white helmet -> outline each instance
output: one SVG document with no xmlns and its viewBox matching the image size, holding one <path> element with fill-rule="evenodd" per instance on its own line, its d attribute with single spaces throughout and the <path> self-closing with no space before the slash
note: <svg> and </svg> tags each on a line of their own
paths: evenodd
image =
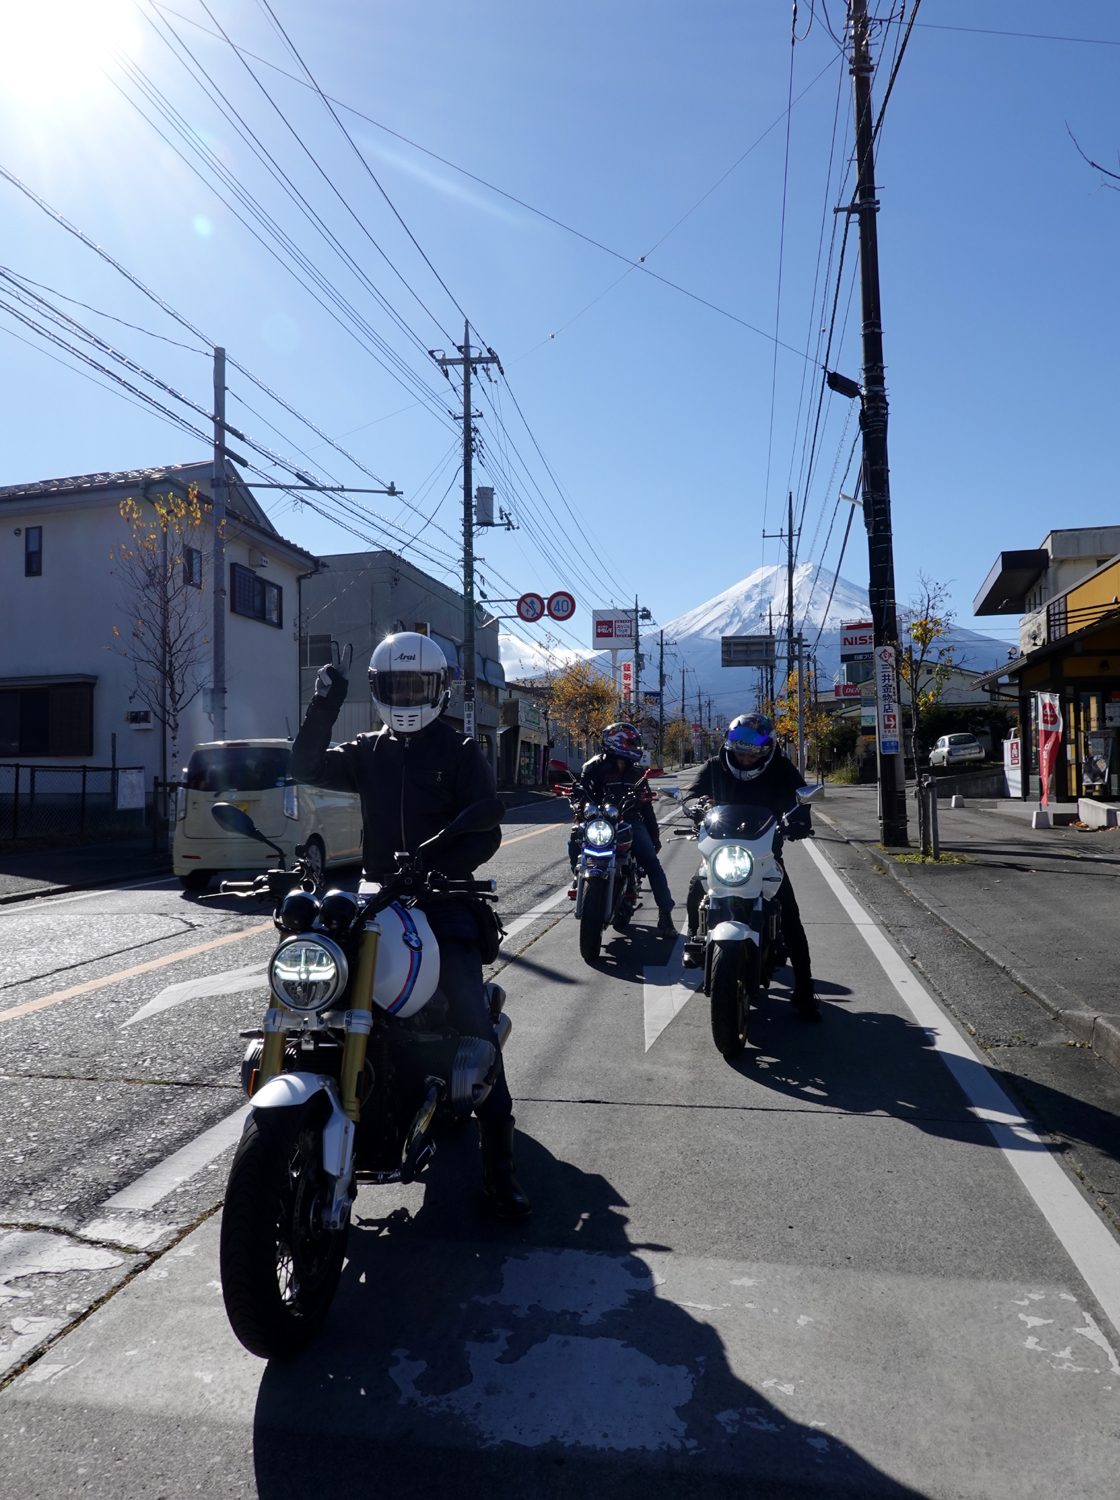
<svg viewBox="0 0 1120 1500">
<path fill-rule="evenodd" d="M 415 632 L 403 632 L 387 636 L 375 649 L 370 660 L 369 681 L 373 702 L 383 722 L 396 734 L 414 734 L 434 721 L 445 711 L 450 695 L 450 673 L 447 661 L 440 647 L 428 637 Z"/>
</svg>

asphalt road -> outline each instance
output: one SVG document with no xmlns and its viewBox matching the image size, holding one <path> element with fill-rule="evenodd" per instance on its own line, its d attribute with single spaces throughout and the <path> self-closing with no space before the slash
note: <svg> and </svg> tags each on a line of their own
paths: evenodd
<svg viewBox="0 0 1120 1500">
<path fill-rule="evenodd" d="M 1111 1493 L 1120 1464 L 1120 1246 L 1094 1202 L 1112 1160 L 1107 1133 L 1085 1114 L 1091 1060 L 1039 1025 L 1015 1063 L 989 1067 L 1015 998 L 992 989 L 991 1021 L 957 1027 L 949 1014 L 992 986 L 972 952 L 940 935 L 829 831 L 788 853 L 828 1012 L 820 1028 L 794 1022 L 781 975 L 755 1019 L 751 1055 L 731 1067 L 712 1049 L 706 1003 L 644 905 L 631 935 L 609 940 L 597 969 L 582 964 L 567 900 L 566 826 L 550 806 L 514 814 L 494 865 L 510 940 L 498 965 L 514 1027 L 507 1054 L 523 1179 L 537 1210 L 527 1227 L 497 1229 L 478 1214 L 476 1153 L 468 1132 L 446 1143 L 425 1185 L 360 1191 L 344 1281 L 324 1339 L 294 1366 L 265 1366 L 239 1348 L 225 1324 L 217 1278 L 217 1211 L 237 1125 L 238 1029 L 258 1023 L 272 930 L 232 903 L 187 900 L 169 887 L 53 899 L 3 911 L 0 1241 L 0 1492 L 17 1496 L 301 1496 L 335 1482 L 358 1494 L 416 1495 L 449 1482 L 497 1495 L 854 1496 L 1085 1497 Z M 665 860 L 681 913 L 696 844 L 666 837 Z M 1061 1153 L 1038 1137 L 1062 1113 L 1071 1124 Z"/>
</svg>

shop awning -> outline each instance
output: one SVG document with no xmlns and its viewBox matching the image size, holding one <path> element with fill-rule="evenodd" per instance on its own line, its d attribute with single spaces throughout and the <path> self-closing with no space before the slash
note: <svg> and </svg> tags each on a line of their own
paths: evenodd
<svg viewBox="0 0 1120 1500">
<path fill-rule="evenodd" d="M 973 602 L 974 615 L 1011 614 L 1024 614 L 1026 595 L 1049 566 L 1049 554 L 1043 549 L 1001 551 Z"/>
</svg>

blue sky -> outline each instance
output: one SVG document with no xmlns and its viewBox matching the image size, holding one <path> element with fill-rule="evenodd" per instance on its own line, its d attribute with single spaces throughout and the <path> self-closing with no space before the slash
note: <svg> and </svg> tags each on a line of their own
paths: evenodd
<svg viewBox="0 0 1120 1500">
<path fill-rule="evenodd" d="M 270 0 L 271 9 L 354 140 L 351 146 L 301 72 L 261 0 L 96 0 L 9 10 L 15 48 L 0 109 L 0 164 L 147 285 L 204 337 L 189 333 L 9 182 L 0 180 L 6 232 L 1 264 L 175 389 L 211 409 L 208 357 L 163 340 L 224 343 L 232 360 L 228 419 L 256 440 L 332 483 L 396 482 L 407 501 L 355 495 L 347 526 L 383 539 L 376 512 L 416 539 L 411 556 L 434 572 L 452 573 L 461 518 L 454 391 L 423 352 L 461 341 L 464 311 L 508 376 L 481 389 L 483 470 L 521 528 L 478 538 L 490 596 L 570 587 L 580 611 L 559 643 L 585 642 L 592 609 L 635 597 L 664 622 L 765 564 L 782 561 L 787 489 L 802 525 L 798 555 L 866 583 L 866 545 L 858 522 L 839 561 L 848 505 L 837 500 L 856 429 L 852 403 L 827 395 L 808 467 L 839 249 L 837 205 L 850 199 L 851 84 L 825 20 L 839 31 L 844 6 L 799 3 L 797 45 L 791 46 L 789 0 L 576 0 L 561 9 L 514 2 Z M 921 572 L 948 586 L 959 622 L 1012 638 L 1014 620 L 973 622 L 970 602 L 1000 548 L 1036 546 L 1051 527 L 1117 521 L 1113 446 L 1119 337 L 1115 274 L 1120 198 L 1075 152 L 1067 125 L 1091 157 L 1120 169 L 1120 16 L 1113 0 L 923 0 L 886 113 L 877 169 L 897 597 L 914 598 Z M 0 483 L 198 459 L 203 442 L 57 363 L 74 358 L 0 309 L 5 442 Z M 350 308 L 332 318 L 218 199 L 204 168 L 141 91 L 147 87 L 231 175 Z M 316 498 L 327 517 L 276 492 L 262 493 L 280 531 L 316 553 L 358 548 L 332 497 Z M 339 259 L 190 76 L 176 36 L 352 260 Z M 830 366 L 858 378 L 860 353 L 854 224 L 839 290 Z M 899 8 L 875 34 L 877 108 L 900 40 Z M 259 388 L 256 378 L 348 451 L 354 464 Z M 275 68 L 247 58 L 275 108 L 215 26 Z M 85 35 L 74 17 L 93 13 L 101 25 Z M 105 312 L 165 339 L 104 320 Z"/>
</svg>

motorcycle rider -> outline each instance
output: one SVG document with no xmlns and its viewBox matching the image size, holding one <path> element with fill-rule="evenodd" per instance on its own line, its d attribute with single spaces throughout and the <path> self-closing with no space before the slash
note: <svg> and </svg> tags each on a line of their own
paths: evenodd
<svg viewBox="0 0 1120 1500">
<path fill-rule="evenodd" d="M 417 632 L 389 634 L 373 651 L 368 674 L 373 705 L 382 721 L 381 729 L 329 748 L 331 731 L 348 690 L 349 647 L 343 663 L 321 667 L 303 724 L 293 744 L 290 769 L 296 781 L 359 794 L 363 813 L 363 873 L 368 880 L 383 880 L 394 872 L 396 851 L 411 850 L 440 831 L 465 807 L 496 795 L 494 776 L 475 739 L 465 737 L 442 718 L 450 697 L 450 671 L 438 643 Z M 489 1210 L 502 1219 L 524 1219 L 532 1208 L 514 1173 L 512 1103 L 483 984 L 477 904 L 466 897 L 432 904 L 424 910 L 440 947 L 440 985 L 447 996 L 453 1024 L 462 1035 L 483 1038 L 496 1047 L 498 1069 L 489 1094 L 475 1110 L 479 1123 L 484 1198 Z M 501 828 L 460 836 L 439 853 L 439 872 L 451 878 L 466 878 L 495 854 L 501 842 Z"/>
<path fill-rule="evenodd" d="M 620 722 L 608 725 L 601 734 L 601 753 L 584 763 L 579 779 L 592 802 L 601 803 L 619 800 L 619 794 L 610 792 L 609 788 L 632 787 L 640 778 L 639 767 L 643 751 L 639 732 L 633 724 Z M 659 936 L 676 937 L 676 929 L 672 919 L 673 901 L 664 871 L 657 856 L 661 846 L 660 832 L 652 806 L 652 798 L 648 796 L 639 802 L 638 816 L 632 821 L 633 853 L 639 866 L 647 877 L 659 911 L 659 918 L 656 931 Z M 569 839 L 569 861 L 575 878 L 581 848 L 577 830 L 573 829 Z M 574 878 L 568 894 L 574 898 L 579 880 Z"/>
<path fill-rule="evenodd" d="M 812 836 L 811 812 L 808 806 L 796 806 L 796 791 L 807 784 L 798 770 L 778 747 L 774 725 L 767 715 L 752 712 L 732 719 L 719 754 L 708 760 L 685 792 L 682 801 L 706 797 L 713 805 L 746 804 L 763 806 L 780 818 L 785 817 L 785 837 L 794 840 Z M 822 1017 L 813 984 L 810 949 L 787 870 L 779 890 L 782 934 L 794 976 L 791 1002 L 801 1019 L 818 1022 Z M 700 905 L 705 890 L 699 872 L 692 877 L 687 898 L 688 932 L 684 957 L 685 967 L 697 967 L 702 961 L 702 946 L 697 938 Z"/>
</svg>

